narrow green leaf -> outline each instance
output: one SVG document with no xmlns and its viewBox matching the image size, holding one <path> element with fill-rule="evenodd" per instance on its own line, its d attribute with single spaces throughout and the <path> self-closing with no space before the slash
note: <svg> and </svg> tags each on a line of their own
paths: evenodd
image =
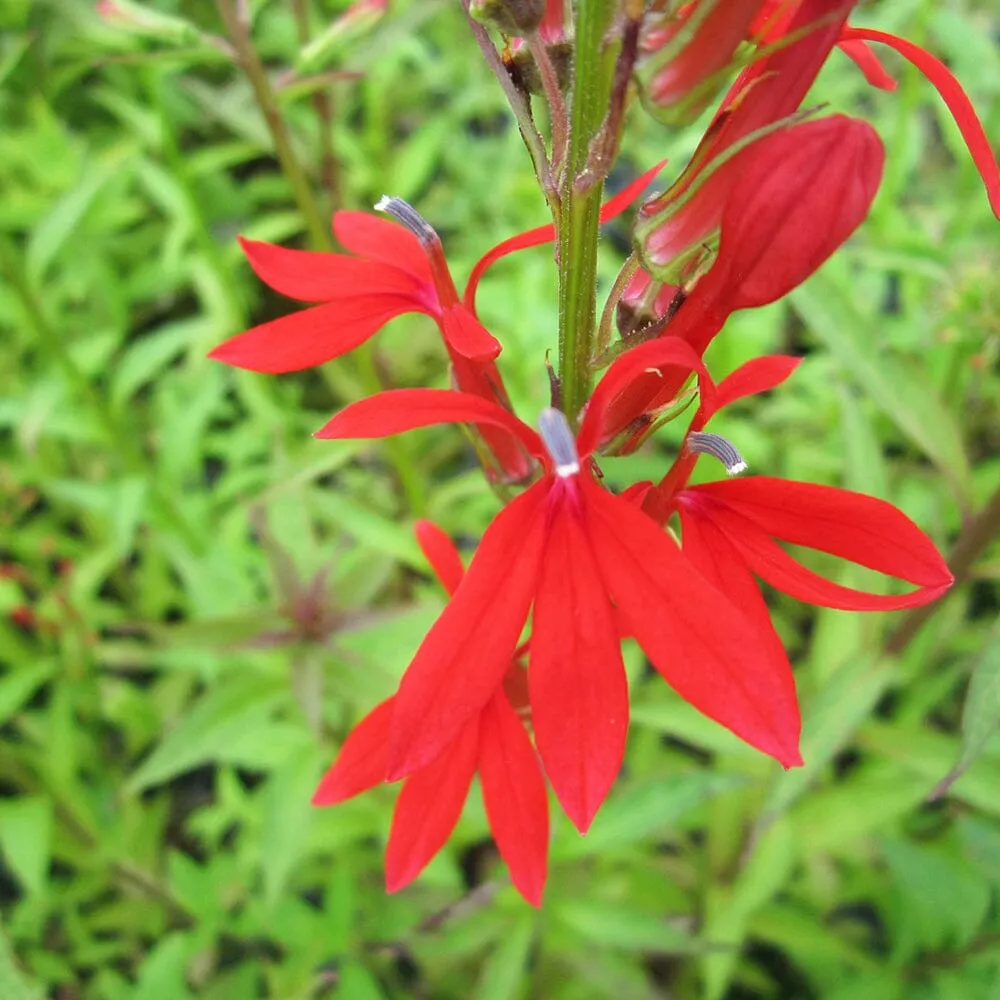
<svg viewBox="0 0 1000 1000">
<path fill-rule="evenodd" d="M 713 796 L 742 784 L 744 779 L 740 776 L 699 772 L 680 774 L 634 786 L 619 795 L 614 795 L 601 810 L 586 836 L 560 839 L 553 847 L 553 856 L 560 858 L 575 858 L 622 848 L 656 834 L 665 835 L 671 832 L 671 826 Z"/>
<path fill-rule="evenodd" d="M 43 798 L 15 798 L 0 802 L 0 847 L 8 867 L 29 894 L 41 894 L 46 885 L 51 854 L 52 828 L 52 802 Z"/>
<path fill-rule="evenodd" d="M 267 728 L 275 708 L 287 695 L 279 682 L 271 678 L 230 676 L 201 699 L 166 736 L 133 775 L 127 786 L 129 792 L 134 793 L 163 782 L 182 772 L 204 763 L 226 757 L 233 751 L 233 745 L 245 740 L 248 734 L 259 734 Z"/>
<path fill-rule="evenodd" d="M 5 1000 L 43 1000 L 44 994 L 40 988 L 30 985 L 15 963 L 13 950 L 1 923 L 0 925 L 0 996 Z"/>
<path fill-rule="evenodd" d="M 476 993 L 476 1000 L 513 1000 L 524 992 L 519 988 L 523 983 L 534 935 L 536 918 L 532 912 L 522 916 L 500 940 L 484 966 Z"/>
<path fill-rule="evenodd" d="M 345 965 L 341 972 L 336 993 L 337 1000 L 385 1000 L 385 995 L 374 978 L 362 964 L 355 962 L 350 962 Z"/>
<path fill-rule="evenodd" d="M 962 740 L 961 751 L 958 761 L 934 792 L 935 797 L 943 795 L 950 787 L 972 764 L 981 753 L 987 742 L 1000 726 L 1000 621 L 994 627 L 974 667 L 965 700 L 962 721 Z"/>
<path fill-rule="evenodd" d="M 969 466 L 961 434 L 955 419 L 942 402 L 933 385 L 918 372 L 885 352 L 880 337 L 871 320 L 853 305 L 850 295 L 837 288 L 830 277 L 821 272 L 791 293 L 790 300 L 810 328 L 905 435 L 928 455 L 948 478 L 959 496 L 966 500 L 971 494 Z"/>
<path fill-rule="evenodd" d="M 31 697 L 38 688 L 52 675 L 55 665 L 49 661 L 30 665 L 20 666 L 0 677 L 0 725 L 2 725 L 16 713 Z"/>
</svg>

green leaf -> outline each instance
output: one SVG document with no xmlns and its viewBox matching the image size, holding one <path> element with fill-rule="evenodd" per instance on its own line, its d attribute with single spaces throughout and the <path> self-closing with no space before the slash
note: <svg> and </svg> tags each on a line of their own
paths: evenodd
<svg viewBox="0 0 1000 1000">
<path fill-rule="evenodd" d="M 782 818 L 774 823 L 759 837 L 748 860 L 740 872 L 731 889 L 713 887 L 708 894 L 708 913 L 703 934 L 706 943 L 716 947 L 701 960 L 705 981 L 704 993 L 706 1000 L 719 1000 L 726 992 L 734 974 L 749 918 L 783 888 L 791 875 L 797 854 L 793 825 Z"/>
<path fill-rule="evenodd" d="M 310 801 L 320 773 L 319 749 L 314 746 L 306 753 L 294 755 L 270 775 L 263 797 L 262 813 L 263 827 L 261 838 L 261 865 L 265 903 L 273 908 L 286 887 L 289 875 L 303 853 L 315 810 Z"/>
<path fill-rule="evenodd" d="M 655 834 L 665 835 L 671 831 L 671 825 L 683 818 L 713 796 L 739 786 L 745 780 L 739 776 L 699 771 L 646 782 L 613 796 L 602 808 L 586 836 L 560 839 L 553 847 L 553 856 L 560 859 L 581 857 L 621 848 L 635 843 Z"/>
<path fill-rule="evenodd" d="M 646 913 L 629 906 L 602 901 L 577 898 L 557 901 L 552 914 L 585 941 L 627 951 L 672 954 L 688 953 L 700 950 L 701 946 L 682 929 L 668 924 L 662 914 Z"/>
<path fill-rule="evenodd" d="M 776 775 L 772 790 L 758 820 L 759 830 L 785 810 L 813 784 L 818 782 L 826 766 L 847 743 L 859 725 L 864 721 L 888 686 L 893 674 L 888 666 L 859 655 L 843 667 L 819 693 L 810 700 L 804 711 L 801 751 L 805 765 Z"/>
<path fill-rule="evenodd" d="M 76 230 L 87 211 L 98 195 L 108 183 L 121 175 L 122 163 L 132 151 L 119 148 L 108 161 L 93 163 L 77 184 L 56 201 L 48 213 L 34 229 L 28 241 L 26 253 L 26 273 L 33 284 L 40 285 L 50 264 Z"/>
<path fill-rule="evenodd" d="M 192 1000 L 192 995 L 186 984 L 185 967 L 192 950 L 192 942 L 187 935 L 175 933 L 158 942 L 142 964 L 135 989 L 128 1000 Z"/>
<path fill-rule="evenodd" d="M 271 728 L 270 722 L 276 707 L 288 697 L 279 680 L 257 676 L 237 677 L 230 675 L 200 700 L 179 722 L 136 771 L 126 787 L 133 794 L 151 786 L 165 782 L 176 775 L 206 762 L 229 758 L 235 744 L 249 737 L 263 739 L 261 734 Z"/>
<path fill-rule="evenodd" d="M 49 661 L 30 665 L 22 665 L 0 677 L 0 726 L 6 722 L 31 698 L 34 693 L 54 673 L 55 665 Z"/>
<path fill-rule="evenodd" d="M 987 742 L 1000 726 L 1000 620 L 994 627 L 974 667 L 965 700 L 962 721 L 962 741 L 959 759 L 952 769 L 935 790 L 935 797 L 943 795 L 957 779 L 963 775 L 981 753 Z"/>
<path fill-rule="evenodd" d="M 43 1000 L 44 992 L 39 988 L 29 984 L 15 964 L 13 950 L 3 927 L 0 923 L 0 996 L 5 1000 Z"/>
<path fill-rule="evenodd" d="M 524 992 L 519 987 L 525 984 L 526 972 L 537 921 L 533 912 L 521 916 L 509 931 L 504 933 L 485 964 L 475 995 L 476 1000 L 513 1000 Z"/>
<path fill-rule="evenodd" d="M 830 277 L 821 272 L 790 294 L 790 300 L 812 331 L 844 366 L 902 432 L 929 457 L 948 478 L 959 497 L 967 500 L 971 494 L 971 475 L 959 427 L 932 384 L 917 371 L 886 352 L 872 321 L 853 305 L 850 294 L 837 287 Z"/>
<path fill-rule="evenodd" d="M 46 887 L 51 853 L 52 829 L 52 802 L 44 798 L 16 798 L 0 801 L 0 843 L 6 863 L 29 894 L 41 894 Z"/>
<path fill-rule="evenodd" d="M 339 1000 L 385 1000 L 385 995 L 374 978 L 362 964 L 355 962 L 350 962 L 345 965 L 341 972 L 335 996 Z"/>
</svg>

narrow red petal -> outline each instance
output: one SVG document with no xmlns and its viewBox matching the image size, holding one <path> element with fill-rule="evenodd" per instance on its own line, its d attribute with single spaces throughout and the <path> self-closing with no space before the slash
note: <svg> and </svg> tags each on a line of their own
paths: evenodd
<svg viewBox="0 0 1000 1000">
<path fill-rule="evenodd" d="M 448 535 L 439 527 L 430 521 L 422 519 L 416 522 L 415 527 L 416 538 L 424 555 L 444 588 L 450 594 L 454 593 L 463 578 L 465 570 L 457 549 Z"/>
<path fill-rule="evenodd" d="M 474 717 L 464 727 L 451 746 L 447 747 L 432 763 L 413 774 L 405 783 L 396 805 L 386 851 L 386 885 L 388 893 L 398 891 L 415 879 L 448 839 L 460 817 L 476 768 L 479 738 L 479 717 Z"/>
<path fill-rule="evenodd" d="M 850 491 L 827 486 L 762 476 L 749 477 L 700 485 L 689 491 L 697 498 L 704 498 L 723 504 L 754 523 L 768 535 L 831 554 L 923 587 L 937 588 L 949 586 L 953 580 L 949 569 L 931 540 L 904 513 L 885 501 Z"/>
<path fill-rule="evenodd" d="M 786 659 L 773 656 L 758 627 L 741 614 L 723 594 L 700 575 L 672 541 L 648 516 L 594 484 L 586 484 L 591 524 L 590 536 L 597 562 L 623 620 L 656 669 L 684 699 L 752 745 L 778 759 L 787 768 L 801 763 L 798 745 L 801 724 L 792 675 Z"/>
<path fill-rule="evenodd" d="M 714 398 L 714 404 L 709 411 L 702 403 L 701 411 L 703 423 L 707 421 L 713 414 L 740 399 L 774 389 L 785 381 L 797 368 L 803 359 L 789 356 L 774 355 L 756 358 L 742 365 L 719 383 Z"/>
<path fill-rule="evenodd" d="M 540 438 L 533 430 L 497 404 L 476 395 L 448 390 L 415 388 L 384 391 L 351 404 L 334 416 L 315 436 L 322 439 L 359 439 L 378 438 L 444 423 L 471 423 L 496 425 L 507 430 L 521 441 L 529 452 L 536 455 L 545 455 Z"/>
<path fill-rule="evenodd" d="M 283 295 L 306 302 L 327 302 L 331 300 L 381 294 L 418 296 L 423 288 L 414 276 L 394 266 L 340 254 L 291 249 L 239 237 L 239 243 L 256 275 L 266 284 Z"/>
<path fill-rule="evenodd" d="M 635 380 L 651 370 L 657 371 L 664 368 L 675 367 L 698 373 L 703 399 L 710 404 L 716 388 L 701 359 L 691 346 L 678 338 L 663 337 L 630 349 L 612 364 L 596 386 L 587 405 L 577 442 L 579 454 L 583 457 L 593 452 L 599 445 L 604 436 L 605 417 L 612 403 Z"/>
<path fill-rule="evenodd" d="M 753 574 L 740 553 L 722 530 L 696 506 L 689 506 L 682 503 L 678 505 L 682 534 L 682 551 L 706 580 L 726 595 L 730 602 L 759 628 L 761 641 L 767 643 L 769 655 L 777 662 L 787 661 L 787 655 L 780 639 L 773 627 L 769 610 Z"/>
<path fill-rule="evenodd" d="M 461 356 L 479 361 L 491 361 L 497 357 L 501 350 L 501 345 L 464 305 L 458 304 L 444 311 L 441 318 L 441 328 L 445 339 L 449 346 Z"/>
<path fill-rule="evenodd" d="M 480 280 L 487 269 L 498 260 L 515 251 L 552 242 L 555 238 L 555 227 L 551 223 L 527 231 L 503 241 L 485 254 L 473 267 L 464 294 L 463 301 L 470 310 L 475 310 L 475 296 Z M 667 162 L 663 160 L 638 177 L 605 203 L 600 210 L 600 221 L 604 223 L 614 219 L 629 207 L 642 193 L 656 175 L 663 169 Z"/>
<path fill-rule="evenodd" d="M 328 806 L 346 800 L 383 782 L 385 778 L 389 729 L 393 713 L 394 698 L 389 698 L 378 705 L 355 726 L 343 744 L 335 762 L 323 777 L 312 799 L 313 805 Z"/>
<path fill-rule="evenodd" d="M 583 498 L 575 480 L 557 482 L 551 493 L 548 532 L 534 607 L 528 677 L 532 719 L 538 749 L 551 785 L 568 816 L 580 831 L 585 833 L 621 769 L 628 724 L 628 691 L 617 630 L 607 590 L 590 549 Z"/>
<path fill-rule="evenodd" d="M 423 284 L 433 286 L 433 279 L 428 258 L 420 241 L 411 233 L 400 225 L 385 218 L 363 212 L 351 211 L 339 211 L 334 214 L 333 228 L 338 241 L 351 252 L 361 257 L 390 264 L 411 274 Z"/>
<path fill-rule="evenodd" d="M 472 715 L 478 713 L 499 687 L 518 643 L 535 591 L 544 535 L 544 517 L 550 482 L 543 479 L 502 510 L 485 532 L 471 564 L 449 604 L 431 628 L 404 675 L 398 692 L 390 740 L 388 776 L 390 781 L 412 773 L 431 762 L 455 736 Z"/>
<path fill-rule="evenodd" d="M 993 212 L 1000 219 L 1000 169 L 982 125 L 968 97 L 957 79 L 943 62 L 912 42 L 884 32 L 865 28 L 847 28 L 842 35 L 843 39 L 849 41 L 855 39 L 880 42 L 893 48 L 923 73 L 938 91 L 957 124 L 967 147 L 983 180 Z"/>
<path fill-rule="evenodd" d="M 896 81 L 885 69 L 875 54 L 865 42 L 857 39 L 853 40 L 847 39 L 838 43 L 838 47 L 857 65 L 871 86 L 887 91 L 895 91 L 898 85 Z"/>
<path fill-rule="evenodd" d="M 746 563 L 756 574 L 778 589 L 806 603 L 843 610 L 866 611 L 898 610 L 926 604 L 938 598 L 951 584 L 946 583 L 897 596 L 876 595 L 837 584 L 818 575 L 797 562 L 768 535 L 752 522 L 723 505 L 695 501 L 701 507 L 700 516 L 711 519 L 739 552 Z"/>
<path fill-rule="evenodd" d="M 257 326 L 226 341 L 210 352 L 209 357 L 240 368 L 267 373 L 285 373 L 317 366 L 349 352 L 363 343 L 391 319 L 414 309 L 410 299 L 386 295 L 365 296 L 350 300 L 312 307 Z"/>
<path fill-rule="evenodd" d="M 498 691 L 484 709 L 480 719 L 479 770 L 483 799 L 494 840 L 509 869 L 513 883 L 524 898 L 535 907 L 540 905 L 546 880 L 549 834 L 548 797 L 536 754 L 523 725 L 502 691 Z"/>
</svg>

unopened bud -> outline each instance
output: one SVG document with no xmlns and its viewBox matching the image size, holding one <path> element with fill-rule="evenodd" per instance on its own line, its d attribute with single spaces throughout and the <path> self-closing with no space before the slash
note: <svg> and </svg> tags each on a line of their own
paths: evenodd
<svg viewBox="0 0 1000 1000">
<path fill-rule="evenodd" d="M 468 11 L 472 17 L 487 27 L 495 29 L 506 35 L 522 37 L 533 33 L 539 26 L 545 13 L 546 5 L 545 0 L 472 0 Z"/>
<path fill-rule="evenodd" d="M 508 69 L 522 88 L 532 94 L 542 94 L 544 90 L 540 75 L 530 49 L 523 47 L 513 53 L 507 62 Z M 572 44 L 566 40 L 546 45 L 546 49 L 550 60 L 555 70 L 558 84 L 561 90 L 566 91 L 570 86 L 573 51 Z"/>
</svg>

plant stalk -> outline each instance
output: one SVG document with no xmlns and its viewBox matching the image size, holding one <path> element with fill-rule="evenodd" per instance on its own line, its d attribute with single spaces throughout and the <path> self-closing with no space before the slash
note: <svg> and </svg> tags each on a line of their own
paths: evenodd
<svg viewBox="0 0 1000 1000">
<path fill-rule="evenodd" d="M 575 51 L 569 145 L 566 169 L 563 174 L 558 220 L 559 314 L 560 318 L 558 371 L 561 384 L 561 406 L 573 427 L 590 392 L 592 377 L 590 361 L 595 333 L 597 258 L 600 208 L 604 176 L 590 176 L 586 174 L 591 143 L 597 136 L 609 105 L 610 84 L 604 38 L 615 8 L 610 0 L 580 0 L 576 6 Z"/>
<path fill-rule="evenodd" d="M 272 139 L 282 171 L 292 188 L 293 197 L 304 220 L 314 249 L 332 250 L 334 246 L 332 236 L 321 212 L 305 170 L 295 153 L 288 130 L 279 108 L 267 73 L 253 44 L 247 19 L 237 7 L 235 0 L 217 0 L 217 6 L 238 60 L 250 83 Z"/>
</svg>

